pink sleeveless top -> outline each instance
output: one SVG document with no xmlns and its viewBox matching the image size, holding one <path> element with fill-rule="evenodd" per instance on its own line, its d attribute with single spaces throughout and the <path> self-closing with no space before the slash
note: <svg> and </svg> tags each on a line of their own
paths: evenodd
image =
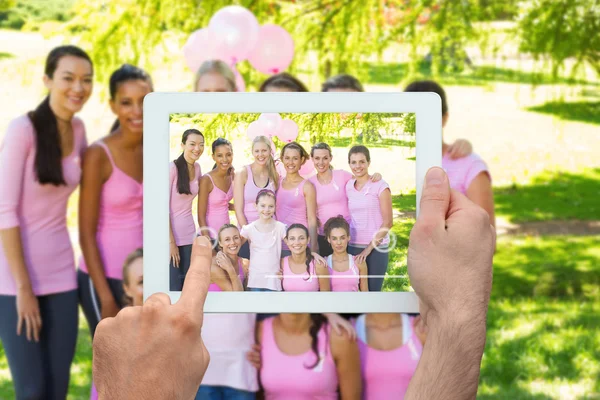
<svg viewBox="0 0 600 400">
<path fill-rule="evenodd" d="M 238 258 L 238 268 L 239 273 L 238 275 L 243 284 L 244 281 L 244 270 L 242 264 L 242 259 Z M 222 291 L 220 287 L 215 283 L 211 283 L 209 286 L 208 291 L 213 291 L 218 292 Z"/>
<path fill-rule="evenodd" d="M 282 285 L 284 291 L 302 291 L 306 292 L 315 291 L 319 291 L 319 283 L 315 268 L 315 261 L 311 260 L 309 268 L 310 274 L 305 271 L 301 274 L 297 274 L 292 271 L 289 265 L 289 256 L 283 259 L 283 276 Z"/>
<path fill-rule="evenodd" d="M 347 271 L 342 272 L 336 271 L 333 267 L 332 255 L 327 256 L 327 264 L 331 277 L 331 291 L 337 291 L 354 292 L 359 291 L 359 284 L 360 282 L 359 271 L 355 264 L 353 255 L 348 254 L 349 267 Z"/>
<path fill-rule="evenodd" d="M 213 185 L 213 190 L 209 193 L 206 214 L 206 222 L 209 228 L 209 234 L 212 239 L 216 239 L 219 229 L 225 224 L 230 224 L 229 211 L 229 203 L 233 197 L 233 184 L 231 181 L 228 191 L 226 192 L 218 188 L 210 174 L 207 174 Z"/>
<path fill-rule="evenodd" d="M 389 185 L 383 179 L 377 182 L 373 182 L 370 180 L 362 187 L 360 191 L 355 188 L 356 179 L 350 179 L 346 186 L 346 193 L 348 197 L 348 206 L 351 218 L 350 223 L 350 227 L 351 245 L 355 245 L 367 247 L 379 231 L 383 221 L 379 197 L 384 190 L 389 189 Z M 389 244 L 389 235 L 386 235 L 380 245 L 381 246 Z"/>
<path fill-rule="evenodd" d="M 318 345 L 320 362 L 312 369 L 308 368 L 316 362 L 315 354 L 311 349 L 301 355 L 288 355 L 281 352 L 275 340 L 273 329 L 273 317 L 264 320 L 262 324 L 261 356 L 262 360 L 262 367 L 260 371 L 260 379 L 265 392 L 265 399 L 270 400 L 286 400 L 337 399 L 338 376 L 336 366 L 331 354 L 329 342 L 329 327 L 323 326 L 318 334 Z"/>
<path fill-rule="evenodd" d="M 256 198 L 260 190 L 267 189 L 275 191 L 274 184 L 273 182 L 269 180 L 265 188 L 260 188 L 255 184 L 251 166 L 245 166 L 247 173 L 247 181 L 244 187 L 244 216 L 246 217 L 248 225 L 258 219 L 258 213 L 256 209 Z"/>
<path fill-rule="evenodd" d="M 306 179 L 300 182 L 295 188 L 288 190 L 283 188 L 283 178 L 280 178 L 279 187 L 276 194 L 276 215 L 277 219 L 288 227 L 295 223 L 299 223 L 308 228 L 307 210 L 305 198 L 303 190 Z M 289 250 L 285 242 L 281 245 L 283 250 Z"/>
<path fill-rule="evenodd" d="M 170 203 L 170 211 L 171 227 L 176 245 L 181 246 L 192 244 L 196 236 L 196 227 L 192 213 L 192 203 L 194 199 L 198 194 L 199 190 L 199 181 L 201 174 L 201 169 L 199 164 L 195 162 L 195 178 L 189 182 L 191 194 L 183 194 L 179 193 L 177 187 L 178 183 L 177 168 L 174 162 L 170 162 L 170 182 L 171 186 Z"/>
<path fill-rule="evenodd" d="M 112 171 L 110 177 L 103 185 L 101 194 L 97 232 L 97 244 L 107 278 L 122 280 L 122 270 L 125 259 L 131 252 L 143 245 L 143 184 L 130 177 L 117 167 L 107 146 L 104 142 L 98 140 L 97 144 L 105 150 L 112 166 Z M 79 264 L 82 271 L 88 273 L 83 255 Z"/>
<path fill-rule="evenodd" d="M 421 342 L 412 329 L 414 319 L 406 314 L 402 314 L 404 345 L 392 350 L 378 350 L 370 347 L 366 342 L 365 314 L 357 318 L 355 325 L 357 333 L 361 364 L 361 374 L 363 378 L 363 399 L 367 400 L 392 399 L 403 399 L 410 381 L 416 370 L 423 348 Z"/>
<path fill-rule="evenodd" d="M 352 178 L 352 174 L 343 170 L 332 170 L 332 179 L 329 183 L 324 185 L 320 183 L 316 175 L 312 176 L 309 180 L 314 185 L 316 193 L 317 209 L 317 216 L 319 223 L 318 230 L 318 234 L 324 236 L 324 226 L 327 220 L 338 215 L 342 215 L 347 222 L 350 222 L 350 215 L 348 207 L 348 198 L 346 194 L 346 184 Z"/>
</svg>

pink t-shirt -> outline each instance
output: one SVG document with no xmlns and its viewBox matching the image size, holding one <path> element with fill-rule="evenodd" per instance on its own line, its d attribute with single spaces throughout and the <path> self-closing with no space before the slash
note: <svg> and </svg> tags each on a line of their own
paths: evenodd
<svg viewBox="0 0 600 400">
<path fill-rule="evenodd" d="M 171 190 L 170 203 L 170 210 L 171 226 L 175 240 L 177 246 L 191 245 L 196 237 L 196 228 L 192 212 L 192 203 L 194 198 L 198 195 L 199 189 L 199 180 L 201 176 L 201 171 L 199 163 L 195 163 L 195 179 L 190 180 L 190 190 L 192 194 L 183 194 L 179 193 L 177 187 L 178 183 L 177 172 L 177 168 L 174 162 L 170 162 L 170 186 Z"/>
<path fill-rule="evenodd" d="M 247 176 L 247 181 L 244 187 L 244 215 L 246 218 L 248 224 L 257 220 L 258 218 L 258 213 L 256 209 L 256 198 L 260 190 L 267 189 L 275 191 L 274 183 L 270 180 L 267 184 L 266 187 L 262 188 L 256 186 L 250 164 L 246 166 Z"/>
<path fill-rule="evenodd" d="M 412 329 L 414 319 L 402 313 L 403 329 L 403 345 L 395 349 L 389 350 L 380 350 L 370 347 L 367 343 L 364 313 L 356 321 L 355 326 L 357 334 L 361 363 L 361 374 L 363 378 L 363 399 L 368 400 L 393 399 L 403 399 L 411 379 L 415 372 L 422 353 L 423 347 L 419 339 Z"/>
<path fill-rule="evenodd" d="M 24 260 L 31 282 L 34 294 L 38 296 L 69 291 L 77 288 L 74 254 L 66 224 L 67 203 L 70 196 L 79 184 L 81 176 L 81 157 L 87 145 L 84 123 L 76 117 L 72 121 L 74 140 L 74 146 L 71 154 L 62 159 L 63 176 L 67 186 L 55 186 L 51 184 L 39 184 L 35 173 L 36 139 L 33 125 L 27 116 L 23 115 L 11 121 L 0 148 L 0 230 L 19 227 L 23 249 Z M 0 242 L 0 295 L 16 295 L 16 288 L 14 279 L 4 253 L 3 247 Z"/>
<path fill-rule="evenodd" d="M 326 185 L 322 185 L 317 178 L 317 174 L 308 179 L 314 185 L 316 192 L 318 227 L 318 234 L 324 236 L 324 226 L 328 219 L 341 215 L 350 223 L 350 215 L 348 207 L 348 200 L 345 189 L 348 181 L 352 178 L 352 174 L 343 170 L 332 170 L 332 181 Z"/>
<path fill-rule="evenodd" d="M 282 241 L 286 233 L 286 227 L 283 223 L 273 220 L 272 230 L 268 232 L 262 232 L 257 229 L 258 220 L 254 222 L 243 226 L 240 232 L 240 235 L 250 240 L 250 254 L 248 280 L 247 288 L 264 288 L 278 291 L 282 290 L 281 280 L 276 275 L 280 269 L 281 247 Z"/>
<path fill-rule="evenodd" d="M 307 368 L 314 364 L 317 359 L 312 349 L 300 355 L 289 355 L 282 352 L 277 345 L 273 329 L 273 317 L 264 320 L 262 324 L 261 352 L 262 366 L 260 373 L 261 382 L 265 392 L 265 399 L 270 400 L 281 400 L 338 399 L 337 391 L 338 383 L 337 369 L 331 353 L 329 340 L 330 336 L 330 330 L 328 325 L 324 325 L 317 334 L 319 362 L 313 369 Z"/>
<path fill-rule="evenodd" d="M 307 182 L 306 178 L 298 184 L 295 188 L 289 189 L 283 189 L 283 178 L 281 178 L 276 195 L 276 218 L 287 226 L 297 223 L 303 224 L 304 226 L 308 228 L 307 208 L 304 193 L 304 186 Z M 281 247 L 285 250 L 289 250 L 286 244 L 284 242 Z"/>
<path fill-rule="evenodd" d="M 473 153 L 468 156 L 458 159 L 453 160 L 447 155 L 444 156 L 442 160 L 442 166 L 447 174 L 451 188 L 465 194 L 474 178 L 482 172 L 486 173 L 491 177 L 486 163 L 476 154 Z"/>
<path fill-rule="evenodd" d="M 137 181 L 117 167 L 108 146 L 102 141 L 95 142 L 105 150 L 112 167 L 111 177 L 102 185 L 96 239 L 101 258 L 107 278 L 122 280 L 122 270 L 125 259 L 131 252 L 143 246 L 143 183 Z M 80 268 L 84 273 L 88 271 L 83 254 L 80 260 Z"/>
<path fill-rule="evenodd" d="M 209 228 L 209 234 L 212 239 L 216 239 L 218 232 L 223 225 L 230 223 L 229 212 L 229 203 L 233 197 L 233 180 L 231 180 L 228 190 L 225 192 L 216 185 L 211 175 L 207 174 L 213 186 L 213 190 L 209 193 L 206 214 L 206 222 Z"/>
<path fill-rule="evenodd" d="M 348 206 L 351 218 L 350 225 L 351 245 L 368 246 L 378 232 L 383 222 L 379 197 L 384 190 L 389 189 L 389 185 L 383 179 L 377 182 L 367 181 L 360 191 L 356 190 L 354 184 L 356 180 L 351 178 L 346 185 L 346 191 L 348 198 Z M 379 246 L 389 244 L 389 235 L 387 234 Z"/>
<path fill-rule="evenodd" d="M 292 271 L 289 265 L 290 256 L 283 258 L 283 276 L 282 285 L 284 291 L 303 291 L 307 292 L 312 291 L 319 291 L 319 283 L 315 268 L 315 260 L 310 261 L 309 272 L 304 271 L 304 272 L 297 274 Z"/>
</svg>

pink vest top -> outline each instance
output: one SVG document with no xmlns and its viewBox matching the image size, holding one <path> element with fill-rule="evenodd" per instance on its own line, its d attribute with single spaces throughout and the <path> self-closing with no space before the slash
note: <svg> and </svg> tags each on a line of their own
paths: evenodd
<svg viewBox="0 0 600 400">
<path fill-rule="evenodd" d="M 189 182 L 191 194 L 183 194 L 179 193 L 177 187 L 178 183 L 177 168 L 174 162 L 170 162 L 170 181 L 171 185 L 170 206 L 171 227 L 175 240 L 177 246 L 191 245 L 196 237 L 196 227 L 192 213 L 192 203 L 194 199 L 198 194 L 199 190 L 199 181 L 201 174 L 201 169 L 199 164 L 195 162 L 195 178 Z"/>
<path fill-rule="evenodd" d="M 229 203 L 233 197 L 233 182 L 231 182 L 228 191 L 226 192 L 218 188 L 210 174 L 207 174 L 213 185 L 213 189 L 208 196 L 208 202 L 206 212 L 206 222 L 209 228 L 209 234 L 212 239 L 216 239 L 219 229 L 225 224 L 230 224 L 229 211 Z"/>
<path fill-rule="evenodd" d="M 319 291 L 319 283 L 315 268 L 315 261 L 311 260 L 309 270 L 310 274 L 305 271 L 301 274 L 297 274 L 292 271 L 289 265 L 289 256 L 283 259 L 283 278 L 282 285 L 284 291 L 302 291 L 306 292 L 313 291 Z"/>
<path fill-rule="evenodd" d="M 355 264 L 353 255 L 347 253 L 349 260 L 349 266 L 348 271 L 340 272 L 333 269 L 333 264 L 332 255 L 327 256 L 327 264 L 331 277 L 331 291 L 337 291 L 354 292 L 359 291 L 359 284 L 360 282 L 359 271 Z"/>
<path fill-rule="evenodd" d="M 308 228 L 307 210 L 305 197 L 303 190 L 306 180 L 301 181 L 295 188 L 288 190 L 283 188 L 283 177 L 280 181 L 276 196 L 276 215 L 277 219 L 288 227 L 295 223 L 299 223 Z M 283 250 L 289 250 L 285 242 L 281 245 Z"/>
<path fill-rule="evenodd" d="M 301 355 L 288 355 L 281 352 L 276 343 L 273 328 L 273 317 L 264 320 L 262 324 L 261 356 L 262 360 L 262 367 L 260 371 L 260 379 L 265 392 L 265 399 L 270 400 L 289 400 L 338 399 L 337 393 L 338 381 L 336 365 L 332 357 L 329 342 L 329 328 L 322 327 L 318 334 L 318 347 L 320 355 L 320 362 L 312 369 L 308 368 L 316 362 L 315 354 L 311 349 Z"/>
<path fill-rule="evenodd" d="M 417 367 L 423 348 L 419 339 L 413 331 L 412 327 L 414 319 L 402 313 L 404 345 L 392 350 L 378 350 L 371 347 L 365 342 L 366 332 L 364 313 L 356 321 L 355 325 L 357 333 L 361 363 L 361 374 L 363 378 L 363 399 L 368 400 L 393 399 L 403 399 L 411 379 Z"/>
<path fill-rule="evenodd" d="M 327 185 L 322 185 L 319 181 L 316 174 L 308 180 L 315 185 L 317 206 L 317 216 L 319 223 L 318 230 L 318 234 L 324 236 L 324 226 L 328 219 L 341 215 L 345 218 L 347 222 L 350 222 L 350 215 L 348 207 L 348 199 L 346 193 L 346 184 L 352 178 L 352 174 L 343 170 L 332 170 L 332 179 Z"/>
<path fill-rule="evenodd" d="M 238 275 L 243 284 L 244 281 L 244 270 L 242 264 L 242 259 L 238 258 L 238 268 L 239 273 Z M 209 286 L 208 291 L 213 291 L 218 292 L 222 291 L 220 287 L 215 283 L 211 283 Z"/>
<path fill-rule="evenodd" d="M 258 219 L 258 213 L 256 209 L 256 198 L 260 190 L 267 189 L 275 191 L 274 184 L 270 179 L 265 188 L 260 188 L 255 184 L 251 166 L 247 164 L 246 168 L 247 172 L 247 181 L 244 187 L 244 216 L 246 217 L 248 224 L 252 223 Z"/>
<path fill-rule="evenodd" d="M 143 245 L 143 184 L 130 177 L 117 167 L 107 146 L 103 141 L 96 142 L 105 150 L 112 166 L 112 171 L 109 178 L 102 187 L 97 232 L 97 244 L 107 278 L 122 280 L 122 270 L 125 259 L 131 252 Z M 80 260 L 80 267 L 83 272 L 88 272 L 83 255 Z"/>
<path fill-rule="evenodd" d="M 367 181 L 359 192 L 354 186 L 356 179 L 350 179 L 346 186 L 346 191 L 348 198 L 348 205 L 351 217 L 350 226 L 351 245 L 355 245 L 367 247 L 379 231 L 383 221 L 379 197 L 384 190 L 389 189 L 389 185 L 383 179 L 377 182 Z M 389 235 L 386 235 L 380 245 L 381 246 L 389 244 Z"/>
</svg>

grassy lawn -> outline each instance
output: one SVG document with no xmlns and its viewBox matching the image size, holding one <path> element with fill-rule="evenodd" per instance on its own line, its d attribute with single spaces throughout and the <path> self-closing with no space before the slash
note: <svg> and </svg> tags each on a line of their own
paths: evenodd
<svg viewBox="0 0 600 400">
<path fill-rule="evenodd" d="M 571 102 L 563 102 L 558 101 L 554 102 L 548 102 L 542 105 L 527 108 L 527 110 L 556 116 L 562 120 L 569 120 L 590 123 L 600 125 L 600 102 L 587 101 Z"/>
</svg>

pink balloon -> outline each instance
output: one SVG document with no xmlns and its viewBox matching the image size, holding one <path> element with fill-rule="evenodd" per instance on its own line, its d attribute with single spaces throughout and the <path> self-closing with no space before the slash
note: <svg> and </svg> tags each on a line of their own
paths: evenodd
<svg viewBox="0 0 600 400">
<path fill-rule="evenodd" d="M 284 119 L 286 120 L 282 120 L 279 132 L 277 137 L 284 142 L 288 143 L 293 141 L 297 139 L 298 133 L 298 125 L 294 121 L 289 119 Z"/>
<path fill-rule="evenodd" d="M 244 92 L 246 91 L 246 87 L 245 82 L 242 76 L 239 72 L 234 66 L 232 70 L 234 74 L 237 92 Z"/>
<path fill-rule="evenodd" d="M 206 27 L 193 32 L 188 38 L 183 48 L 183 52 L 186 63 L 189 69 L 191 69 L 195 74 L 204 61 L 215 59 L 219 59 L 217 44 L 213 39 L 208 29 Z"/>
<path fill-rule="evenodd" d="M 273 141 L 271 141 L 271 149 L 273 160 L 277 155 L 277 150 L 275 145 Z"/>
<path fill-rule="evenodd" d="M 306 179 L 312 176 L 315 172 L 315 168 L 314 164 L 311 159 L 308 159 L 300 169 L 299 174 Z"/>
<path fill-rule="evenodd" d="M 274 163 L 276 163 L 276 170 L 278 173 L 280 177 L 284 178 L 287 174 L 287 172 L 284 165 L 283 164 L 280 160 L 278 160 Z"/>
<path fill-rule="evenodd" d="M 259 136 L 264 135 L 264 129 L 261 124 L 257 121 L 252 121 L 248 126 L 246 133 L 248 138 L 252 141 L 255 137 Z"/>
<path fill-rule="evenodd" d="M 264 128 L 265 134 L 270 137 L 275 136 L 280 132 L 282 120 L 281 116 L 277 113 L 264 113 L 259 116 L 258 120 Z"/>
<path fill-rule="evenodd" d="M 254 14 L 242 6 L 233 5 L 222 8 L 213 15 L 209 22 L 208 28 L 218 43 L 219 50 L 223 59 L 231 65 L 235 64 L 246 59 L 258 41 L 260 26 Z"/>
<path fill-rule="evenodd" d="M 265 74 L 275 74 L 283 71 L 288 68 L 293 59 L 294 53 L 294 42 L 290 34 L 283 28 L 277 25 L 267 24 L 260 27 L 258 38 L 256 45 L 248 56 L 248 60 L 255 69 Z"/>
</svg>

